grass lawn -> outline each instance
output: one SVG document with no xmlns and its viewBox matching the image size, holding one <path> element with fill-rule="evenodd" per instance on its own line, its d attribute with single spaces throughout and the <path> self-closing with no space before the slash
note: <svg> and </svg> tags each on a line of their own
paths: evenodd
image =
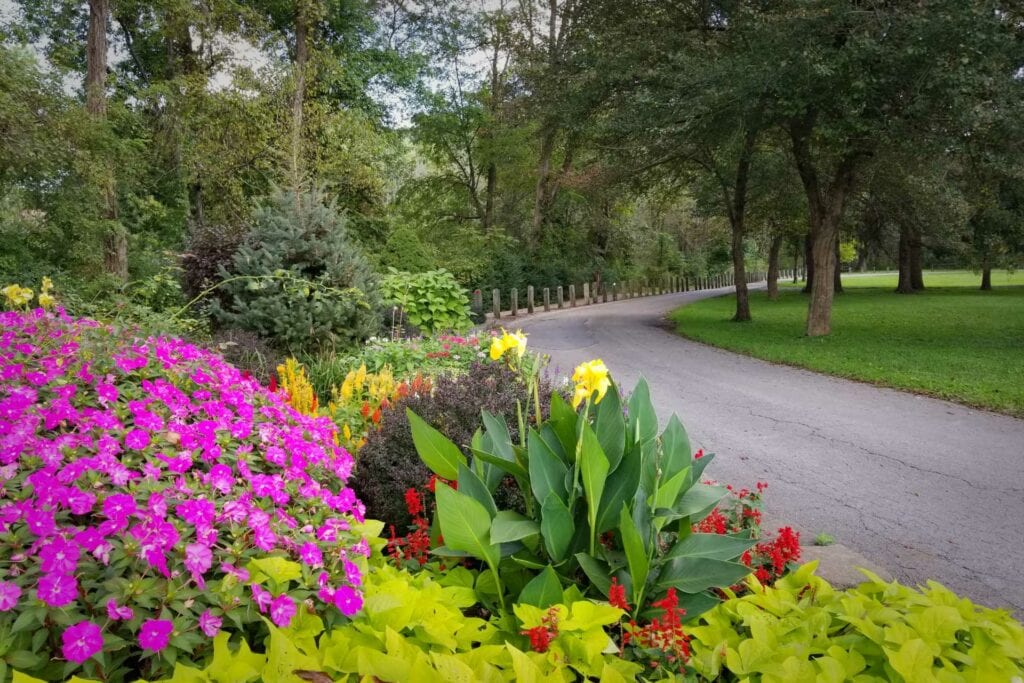
<svg viewBox="0 0 1024 683">
<path fill-rule="evenodd" d="M 1024 417 L 1024 273 L 993 272 L 993 292 L 981 292 L 979 274 L 957 272 L 925 272 L 926 291 L 915 295 L 896 295 L 896 274 L 843 277 L 846 293 L 835 297 L 831 336 L 811 339 L 803 335 L 808 299 L 791 286 L 783 289 L 777 302 L 768 301 L 765 292 L 751 292 L 752 324 L 730 323 L 736 301 L 731 295 L 696 302 L 671 313 L 680 334 L 699 341 L 771 361 L 800 366 L 817 371 L 923 393 Z"/>
</svg>

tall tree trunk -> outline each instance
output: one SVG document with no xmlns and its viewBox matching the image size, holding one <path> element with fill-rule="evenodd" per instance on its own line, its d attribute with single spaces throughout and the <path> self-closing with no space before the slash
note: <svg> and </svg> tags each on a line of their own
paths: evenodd
<svg viewBox="0 0 1024 683">
<path fill-rule="evenodd" d="M 911 239 L 909 245 L 909 271 L 911 286 L 914 291 L 923 291 L 925 287 L 923 279 L 923 248 L 921 232 L 917 226 L 913 226 L 911 232 Z"/>
<path fill-rule="evenodd" d="M 304 119 L 304 103 L 306 91 L 306 74 L 308 59 L 308 18 L 305 13 L 303 0 L 297 0 L 295 17 L 294 88 L 292 104 L 291 157 L 291 172 L 293 188 L 297 195 L 302 184 L 303 176 L 302 144 Z"/>
<path fill-rule="evenodd" d="M 549 195 L 549 184 L 551 180 L 551 164 L 557 133 L 557 129 L 553 126 L 546 126 L 541 133 L 541 143 L 540 148 L 532 218 L 532 229 L 531 240 L 534 245 L 540 245 L 543 225 L 546 218 L 547 206 L 547 199 Z"/>
<path fill-rule="evenodd" d="M 862 273 L 867 272 L 868 258 L 868 246 L 862 242 L 858 245 L 856 269 Z"/>
<path fill-rule="evenodd" d="M 980 289 L 983 291 L 991 291 L 992 289 L 991 275 L 992 269 L 986 262 L 982 267 L 982 277 Z"/>
<path fill-rule="evenodd" d="M 732 320 L 736 322 L 749 322 L 751 318 L 749 302 L 749 292 L 746 277 L 743 243 L 742 227 L 738 232 L 734 227 L 732 238 L 732 257 L 735 280 L 736 311 Z"/>
<path fill-rule="evenodd" d="M 106 119 L 106 100 L 105 89 L 107 65 L 107 26 L 109 11 L 108 0 L 89 0 L 89 21 L 87 37 L 87 70 L 85 82 L 86 108 L 88 114 L 98 120 Z M 128 277 L 127 256 L 127 235 L 119 222 L 114 171 L 109 165 L 102 183 L 103 207 L 101 214 L 105 227 L 103 250 L 104 270 L 122 281 Z"/>
<path fill-rule="evenodd" d="M 731 247 L 734 271 L 736 276 L 736 310 L 733 322 L 749 322 L 751 318 L 748 289 L 746 279 L 744 258 L 745 254 L 744 248 L 746 203 L 750 172 L 758 130 L 752 126 L 748 126 L 743 146 L 740 152 L 736 167 L 735 182 L 729 214 L 732 231 Z M 723 182 L 723 192 L 728 205 L 730 199 L 727 184 Z"/>
<path fill-rule="evenodd" d="M 483 224 L 483 231 L 488 232 L 494 223 L 494 208 L 496 192 L 497 178 L 497 168 L 495 162 L 489 162 L 487 169 L 486 191 Z"/>
<path fill-rule="evenodd" d="M 898 283 L 896 293 L 907 294 L 914 293 L 911 274 L 911 250 L 910 243 L 911 239 L 909 227 L 901 224 L 898 247 Z"/>
<path fill-rule="evenodd" d="M 804 239 L 805 284 L 801 293 L 811 293 L 813 287 L 814 277 L 814 261 L 813 254 L 814 238 L 812 233 L 808 233 Z"/>
<path fill-rule="evenodd" d="M 840 249 L 839 236 L 837 233 L 835 244 L 835 261 L 836 265 L 834 273 L 834 280 L 833 284 L 834 293 L 842 293 L 843 289 L 841 277 L 841 268 Z"/>
<path fill-rule="evenodd" d="M 807 336 L 822 336 L 830 334 L 831 310 L 834 293 L 836 262 L 836 254 L 833 245 L 838 229 L 838 224 L 832 224 L 824 217 L 818 224 L 816 237 L 812 249 L 813 276 L 809 277 L 811 288 L 806 331 Z"/>
<path fill-rule="evenodd" d="M 800 248 L 799 241 L 793 244 L 793 266 L 792 273 L 793 271 L 792 280 L 793 284 L 797 284 L 799 276 L 799 260 Z"/>
<path fill-rule="evenodd" d="M 778 299 L 779 293 L 778 281 L 779 277 L 781 248 L 783 244 L 783 235 L 777 235 L 772 238 L 769 250 L 769 256 L 767 278 L 767 286 L 768 298 L 773 301 Z"/>
</svg>

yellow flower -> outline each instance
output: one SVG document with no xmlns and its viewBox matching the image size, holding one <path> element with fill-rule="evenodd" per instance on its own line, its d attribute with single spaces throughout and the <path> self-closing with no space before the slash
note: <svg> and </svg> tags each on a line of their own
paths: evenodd
<svg viewBox="0 0 1024 683">
<path fill-rule="evenodd" d="M 34 291 L 16 284 L 12 284 L 0 289 L 1 292 L 12 306 L 21 306 L 30 302 L 34 295 Z"/>
<path fill-rule="evenodd" d="M 52 279 L 45 275 L 42 279 L 42 285 L 41 290 L 44 294 L 49 292 L 53 288 L 53 284 Z"/>
<path fill-rule="evenodd" d="M 601 402 L 611 384 L 608 370 L 602 360 L 596 359 L 577 366 L 572 377 L 575 387 L 573 399 L 573 407 L 577 408 L 579 404 L 588 399 L 595 393 L 598 394 L 594 404 Z"/>
<path fill-rule="evenodd" d="M 38 295 L 38 303 L 42 308 L 47 309 L 51 307 L 55 302 L 55 298 L 50 294 L 44 291 Z"/>
<path fill-rule="evenodd" d="M 490 356 L 491 360 L 497 361 L 509 351 L 513 351 L 516 355 L 516 359 L 521 359 L 525 353 L 527 342 L 526 335 L 519 330 L 514 333 L 510 333 L 502 328 L 502 336 L 492 339 L 490 350 Z"/>
</svg>

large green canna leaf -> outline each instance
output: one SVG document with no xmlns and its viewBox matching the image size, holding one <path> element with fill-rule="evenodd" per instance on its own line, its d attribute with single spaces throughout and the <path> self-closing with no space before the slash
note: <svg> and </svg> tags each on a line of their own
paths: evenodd
<svg viewBox="0 0 1024 683">
<path fill-rule="evenodd" d="M 564 560 L 567 553 L 575 531 L 575 526 L 568 507 L 552 492 L 547 497 L 542 504 L 541 517 L 541 529 L 545 547 L 549 555 L 556 563 Z"/>
<path fill-rule="evenodd" d="M 485 561 L 492 567 L 496 567 L 500 557 L 499 548 L 491 542 L 490 535 L 491 518 L 485 507 L 475 499 L 438 481 L 436 486 L 435 497 L 439 522 L 446 546 L 454 550 L 466 552 L 478 559 Z"/>
<path fill-rule="evenodd" d="M 609 463 L 595 433 L 589 424 L 583 424 L 582 447 L 580 458 L 580 473 L 587 504 L 588 523 L 591 529 L 591 538 L 596 535 L 598 511 L 609 470 Z"/>
<path fill-rule="evenodd" d="M 664 479 L 670 479 L 691 464 L 692 458 L 691 448 L 688 436 L 682 424 L 674 413 L 669 420 L 668 424 L 661 437 L 662 451 L 661 467 Z"/>
<path fill-rule="evenodd" d="M 575 555 L 578 562 L 592 584 L 604 595 L 608 596 L 611 584 L 611 579 L 607 565 L 586 553 L 580 552 Z"/>
<path fill-rule="evenodd" d="M 498 512 L 491 524 L 491 542 L 496 543 L 503 543 L 515 541 L 540 533 L 540 527 L 537 522 L 514 511 L 503 510 Z"/>
<path fill-rule="evenodd" d="M 518 462 L 506 460 L 485 450 L 479 450 L 473 447 L 472 451 L 473 455 L 483 461 L 494 466 L 500 470 L 517 477 L 528 478 L 528 471 Z"/>
<path fill-rule="evenodd" d="M 597 437 L 608 460 L 610 470 L 614 470 L 622 459 L 625 447 L 625 430 L 626 426 L 619 394 L 616 385 L 613 383 L 605 395 L 596 406 L 594 427 Z"/>
<path fill-rule="evenodd" d="M 620 514 L 620 532 L 633 587 L 633 602 L 639 602 L 650 571 L 650 563 L 641 534 L 635 525 L 627 506 L 623 505 Z"/>
<path fill-rule="evenodd" d="M 498 511 L 496 505 L 490 492 L 481 478 L 464 464 L 460 464 L 458 468 L 458 488 L 459 492 L 468 495 L 481 504 L 486 509 L 490 519 L 494 518 Z"/>
<path fill-rule="evenodd" d="M 562 397 L 558 392 L 554 392 L 551 399 L 549 423 L 557 435 L 566 454 L 574 454 L 575 450 L 578 414 Z"/>
<path fill-rule="evenodd" d="M 750 573 L 750 568 L 740 563 L 705 557 L 678 557 L 665 563 L 656 583 L 662 589 L 673 587 L 684 593 L 698 593 L 709 588 L 734 585 Z"/>
<path fill-rule="evenodd" d="M 623 504 L 632 504 L 639 484 L 642 462 L 641 449 L 637 448 L 632 450 L 623 457 L 618 466 L 609 476 L 606 482 L 598 512 L 597 523 L 597 530 L 599 534 L 607 531 L 617 525 L 619 517 L 619 511 Z"/>
<path fill-rule="evenodd" d="M 728 494 L 728 490 L 722 486 L 700 483 L 693 486 L 685 492 L 672 508 L 675 517 L 691 517 L 697 520 L 701 519 L 717 505 L 719 501 Z"/>
<path fill-rule="evenodd" d="M 503 478 L 505 473 L 502 468 L 496 466 L 482 458 L 474 457 L 473 465 L 474 469 L 485 483 L 489 491 L 493 494 Z M 471 452 L 475 453 L 483 451 L 488 451 L 491 447 L 489 439 L 485 439 L 481 429 L 477 429 L 472 438 L 471 443 Z"/>
<path fill-rule="evenodd" d="M 531 605 L 543 609 L 562 601 L 562 589 L 560 579 L 552 566 L 548 565 L 524 587 L 519 596 L 518 602 Z"/>
<path fill-rule="evenodd" d="M 455 480 L 458 475 L 458 464 L 466 465 L 466 458 L 458 447 L 437 430 L 433 428 L 411 410 L 407 408 L 406 412 L 410 425 L 413 439 L 416 450 L 424 464 L 440 477 L 450 480 Z"/>
<path fill-rule="evenodd" d="M 710 533 L 695 533 L 676 543 L 666 555 L 666 559 L 673 559 L 677 557 L 705 557 L 722 560 L 733 560 L 752 547 L 757 543 L 756 539 Z"/>
<path fill-rule="evenodd" d="M 483 409 L 481 413 L 486 434 L 491 440 L 493 447 L 490 452 L 507 461 L 518 462 L 506 422 L 502 419 L 497 417 Z"/>
<path fill-rule="evenodd" d="M 645 379 L 641 377 L 633 391 L 628 402 L 629 421 L 627 427 L 626 441 L 627 447 L 634 444 L 645 443 L 656 438 L 658 426 L 656 414 L 650 396 L 649 386 Z"/>
<path fill-rule="evenodd" d="M 568 470 L 562 458 L 552 451 L 548 443 L 542 439 L 538 432 L 531 429 L 528 436 L 528 452 L 530 483 L 533 494 L 537 501 L 544 501 L 550 493 L 555 493 L 563 502 L 568 503 L 565 483 Z"/>
</svg>

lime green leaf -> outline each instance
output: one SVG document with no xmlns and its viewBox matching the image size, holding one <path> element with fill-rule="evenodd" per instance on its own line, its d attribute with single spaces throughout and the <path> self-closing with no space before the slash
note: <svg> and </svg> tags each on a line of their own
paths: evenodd
<svg viewBox="0 0 1024 683">
<path fill-rule="evenodd" d="M 277 556 L 255 558 L 246 565 L 252 576 L 252 580 L 258 584 L 267 578 L 282 586 L 289 581 L 301 579 L 302 575 L 302 569 L 299 563 Z"/>
</svg>

